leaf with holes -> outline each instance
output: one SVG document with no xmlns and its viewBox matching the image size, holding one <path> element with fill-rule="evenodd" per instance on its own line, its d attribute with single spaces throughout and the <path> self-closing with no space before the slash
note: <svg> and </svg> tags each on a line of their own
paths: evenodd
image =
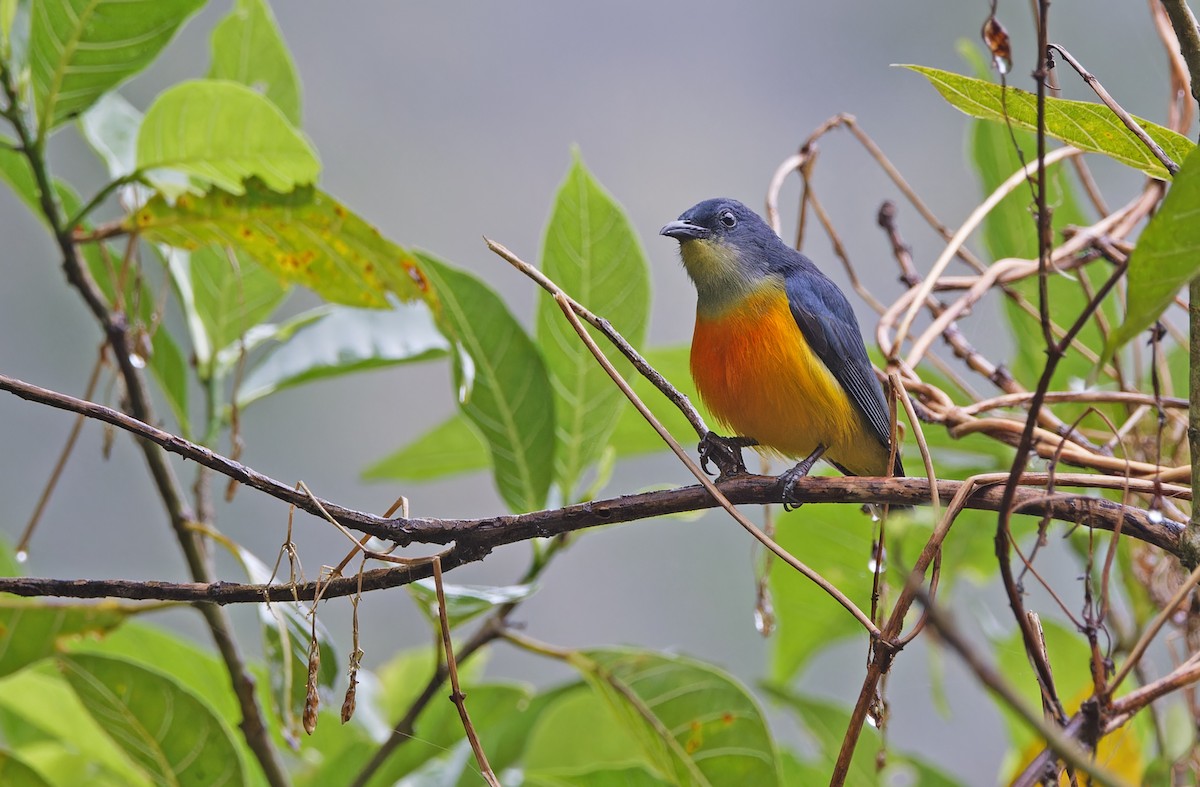
<svg viewBox="0 0 1200 787">
<path fill-rule="evenodd" d="M 168 675 L 127 660 L 90 654 L 59 657 L 58 663 L 67 681 L 89 713 L 133 761 L 160 783 L 211 787 L 243 784 L 245 777 L 242 761 L 229 729 L 211 707 Z"/>
<path fill-rule="evenodd" d="M 30 37 L 30 72 L 38 122 L 39 135 L 43 137 L 61 123 L 85 110 L 104 93 L 144 69 L 170 41 L 181 24 L 205 3 L 201 0 L 43 0 L 33 4 Z"/>
<path fill-rule="evenodd" d="M 1170 175 L 1166 168 L 1106 105 L 1047 97 L 1045 116 L 1046 134 L 1085 151 L 1101 153 L 1156 178 L 1169 179 Z M 1000 122 L 1011 122 L 1014 127 L 1037 131 L 1036 96 L 1029 92 L 929 67 L 904 65 L 925 77 L 952 106 L 973 117 Z M 1175 163 L 1179 163 L 1195 148 L 1195 144 L 1179 133 L 1139 118 L 1133 118 Z"/>
<path fill-rule="evenodd" d="M 200 184 L 213 186 L 235 195 L 244 194 L 244 182 L 253 177 L 274 191 L 285 192 L 315 182 L 321 167 L 315 152 L 305 138 L 291 125 L 280 109 L 254 90 L 236 82 L 221 80 L 193 80 L 173 86 L 159 96 L 146 113 L 138 133 L 137 169 L 148 173 L 163 169 L 184 173 Z"/>
<path fill-rule="evenodd" d="M 420 253 L 416 256 L 431 285 L 438 304 L 436 314 L 443 331 L 454 342 L 454 374 L 459 406 L 486 439 L 492 459 L 493 474 L 502 498 L 515 511 L 530 511 L 544 505 L 553 473 L 554 439 L 554 399 L 541 354 L 502 301 L 492 290 L 473 276 Z"/>
<path fill-rule="evenodd" d="M 648 268 L 637 235 L 620 205 L 602 188 L 576 154 L 566 178 L 559 190 L 543 241 L 541 264 L 543 272 L 583 305 L 608 321 L 635 347 L 640 345 L 645 335 L 649 312 L 650 290 Z M 542 291 L 538 300 L 536 337 L 554 388 L 557 440 L 555 478 L 566 502 L 573 502 L 581 476 L 600 458 L 622 410 L 628 406 L 625 398 L 585 346 L 552 297 Z M 616 353 L 610 353 L 618 370 L 627 377 L 632 366 Z M 603 347 L 608 341 L 588 328 Z"/>
<path fill-rule="evenodd" d="M 172 206 L 163 196 L 154 197 L 145 207 L 125 220 L 125 229 L 149 240 L 191 250 L 215 243 L 235 248 L 285 282 L 303 284 L 326 300 L 352 306 L 382 308 L 389 306 L 388 292 L 404 301 L 426 297 L 429 288 L 413 256 L 380 234 L 378 230 L 324 192 L 306 187 L 285 195 L 248 182 L 246 194 L 236 195 L 216 189 L 201 198 L 183 195 Z"/>
<path fill-rule="evenodd" d="M 779 755 L 763 715 L 755 699 L 729 675 L 712 666 L 680 656 L 628 649 L 598 649 L 570 653 L 568 660 L 621 718 L 655 769 L 672 783 L 708 785 L 779 785 Z"/>
<path fill-rule="evenodd" d="M 212 60 L 208 77 L 236 81 L 260 92 L 281 110 L 291 124 L 298 127 L 301 123 L 301 89 L 293 60 L 283 39 L 270 8 L 265 0 L 237 0 L 234 8 L 213 30 L 211 41 Z"/>
</svg>

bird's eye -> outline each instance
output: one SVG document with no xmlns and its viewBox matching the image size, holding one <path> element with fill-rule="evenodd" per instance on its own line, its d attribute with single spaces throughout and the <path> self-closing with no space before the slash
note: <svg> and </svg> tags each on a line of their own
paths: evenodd
<svg viewBox="0 0 1200 787">
<path fill-rule="evenodd" d="M 737 218 L 730 210 L 725 210 L 720 214 L 719 219 L 723 226 L 727 228 L 733 228 L 737 223 Z"/>
</svg>

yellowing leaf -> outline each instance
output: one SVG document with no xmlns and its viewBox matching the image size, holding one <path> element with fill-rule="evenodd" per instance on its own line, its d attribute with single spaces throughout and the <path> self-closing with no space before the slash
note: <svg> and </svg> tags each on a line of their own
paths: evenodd
<svg viewBox="0 0 1200 787">
<path fill-rule="evenodd" d="M 147 239 L 191 250 L 214 243 L 233 247 L 286 282 L 304 285 L 326 300 L 353 306 L 387 308 L 389 293 L 403 300 L 426 297 L 430 289 L 418 263 L 408 252 L 380 235 L 379 231 L 324 192 L 306 187 L 287 194 L 277 194 L 254 182 L 248 182 L 246 194 L 236 195 L 217 189 L 202 197 L 182 196 L 171 206 L 163 196 L 154 197 L 144 208 L 126 219 L 126 229 Z"/>
</svg>

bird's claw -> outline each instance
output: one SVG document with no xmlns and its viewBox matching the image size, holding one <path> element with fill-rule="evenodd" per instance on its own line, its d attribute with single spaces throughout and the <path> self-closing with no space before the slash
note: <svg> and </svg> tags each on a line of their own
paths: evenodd
<svg viewBox="0 0 1200 787">
<path fill-rule="evenodd" d="M 716 465 L 719 479 L 743 474 L 747 472 L 741 452 L 741 448 L 757 445 L 757 440 L 747 437 L 734 436 L 723 437 L 710 430 L 700 442 L 698 446 L 701 467 L 707 474 L 713 472 L 709 465 L 710 461 Z"/>
<path fill-rule="evenodd" d="M 800 507 L 804 503 L 796 499 L 795 490 L 796 482 L 801 478 L 806 477 L 819 458 L 823 455 L 826 449 L 824 445 L 819 445 L 812 453 L 793 467 L 781 474 L 779 478 L 783 485 L 782 495 L 784 510 L 789 512 Z"/>
</svg>

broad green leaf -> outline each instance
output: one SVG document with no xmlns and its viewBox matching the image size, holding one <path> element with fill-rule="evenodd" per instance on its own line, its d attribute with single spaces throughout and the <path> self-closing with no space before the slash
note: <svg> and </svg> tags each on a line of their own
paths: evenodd
<svg viewBox="0 0 1200 787">
<path fill-rule="evenodd" d="M 169 42 L 181 24 L 203 5 L 203 0 L 154 0 L 150 2 L 130 2 L 126 0 L 43 0 L 33 4 L 30 45 L 31 78 L 37 113 L 39 136 L 44 137 L 58 125 L 86 109 L 104 93 L 144 69 Z"/>
<path fill-rule="evenodd" d="M 101 635 L 121 625 L 131 611 L 111 601 L 90 605 L 73 605 L 42 603 L 31 603 L 21 600 L 0 602 L 0 677 L 8 675 L 36 661 L 64 650 L 74 640 L 89 635 Z"/>
<path fill-rule="evenodd" d="M 0 749 L 0 783 L 12 787 L 51 787 L 51 783 L 43 778 L 36 770 L 11 752 Z"/>
<path fill-rule="evenodd" d="M 143 171 L 167 169 L 185 173 L 206 186 L 210 185 L 234 195 L 245 194 L 245 180 L 256 179 L 274 191 L 285 192 L 314 183 L 321 167 L 315 152 L 304 137 L 290 124 L 279 108 L 255 91 L 239 83 L 225 80 L 195 80 L 179 84 L 163 92 L 149 108 L 138 132 L 137 165 Z"/>
<path fill-rule="evenodd" d="M 217 656 L 183 637 L 172 633 L 158 626 L 147 625 L 133 620 L 107 634 L 101 639 L 84 639 L 72 644 L 71 653 L 89 653 L 132 660 L 151 668 L 171 667 L 173 678 L 208 704 L 233 726 L 240 721 L 240 707 L 231 690 L 229 674 Z"/>
<path fill-rule="evenodd" d="M 438 303 L 438 319 L 444 333 L 454 341 L 454 375 L 460 407 L 488 441 L 496 485 L 506 503 L 515 511 L 535 510 L 544 504 L 552 477 L 554 451 L 554 399 L 541 354 L 501 300 L 490 288 L 473 276 L 420 253 L 417 260 L 431 284 Z"/>
<path fill-rule="evenodd" d="M 621 206 L 601 187 L 576 154 L 566 178 L 558 192 L 544 238 L 541 259 L 542 271 L 588 309 L 609 321 L 635 347 L 641 344 L 646 332 L 650 299 L 648 268 L 639 240 Z M 623 395 L 595 360 L 555 302 L 545 293 L 539 294 L 536 337 L 554 388 L 556 427 L 555 479 L 567 502 L 574 502 L 580 478 L 600 456 L 623 408 L 628 406 Z M 630 364 L 615 351 L 608 353 L 621 373 L 628 377 Z M 593 337 L 605 348 L 609 342 L 592 330 Z"/>
<path fill-rule="evenodd" d="M 241 259 L 231 249 L 209 246 L 198 249 L 191 254 L 189 265 L 195 310 L 206 330 L 210 346 L 219 350 L 235 342 L 251 328 L 267 319 L 286 297 L 288 290 L 277 278 L 263 267 Z"/>
<path fill-rule="evenodd" d="M 779 755 L 762 712 L 754 698 L 727 673 L 706 664 L 680 656 L 628 649 L 598 649 L 571 653 L 569 660 L 584 678 L 615 710 L 657 772 L 673 783 L 711 785 L 779 785 Z"/>
<path fill-rule="evenodd" d="M 211 41 L 212 60 L 208 76 L 214 79 L 233 80 L 261 92 L 280 109 L 292 125 L 297 127 L 301 126 L 301 95 L 300 84 L 291 55 L 278 28 L 268 3 L 264 0 L 237 0 L 235 7 L 213 30 Z"/>
<path fill-rule="evenodd" d="M 870 568 L 873 522 L 856 507 L 827 504 L 807 504 L 800 511 L 779 514 L 777 522 L 777 539 L 786 550 L 801 556 L 806 564 L 848 595 L 860 609 L 869 609 L 872 575 Z M 773 684 L 786 685 L 808 662 L 812 656 L 837 641 L 865 633 L 855 618 L 811 581 L 785 564 L 776 561 L 771 572 L 770 583 L 778 625 L 771 647 L 769 676 Z"/>
<path fill-rule="evenodd" d="M 1105 357 L 1152 325 L 1171 303 L 1175 295 L 1200 272 L 1200 262 L 1197 253 L 1200 249 L 1200 223 L 1195 219 L 1200 208 L 1200 154 L 1193 152 L 1188 156 L 1157 211 L 1140 235 L 1137 245 L 1129 261 L 1127 272 L 1128 288 L 1125 320 L 1113 335 Z"/>
<path fill-rule="evenodd" d="M 234 195 L 215 189 L 200 199 L 184 194 L 172 206 L 161 196 L 153 198 L 147 206 L 126 220 L 125 227 L 147 239 L 190 250 L 211 244 L 230 246 L 242 252 L 286 282 L 305 285 L 327 301 L 361 307 L 387 308 L 389 291 L 403 301 L 426 297 L 429 287 L 413 256 L 379 234 L 378 230 L 325 193 L 304 187 L 284 196 L 248 182 L 246 194 Z"/>
<path fill-rule="evenodd" d="M 211 787 L 242 784 L 244 779 L 242 762 L 230 730 L 210 706 L 169 676 L 127 660 L 90 654 L 59 657 L 59 663 L 65 677 L 87 710 L 131 759 L 162 783 Z"/>
<path fill-rule="evenodd" d="M 142 113 L 117 92 L 113 91 L 105 94 L 80 116 L 80 128 L 86 140 L 96 153 L 105 161 L 111 178 L 121 178 L 134 172 L 137 167 L 137 139 L 143 117 Z"/>
<path fill-rule="evenodd" d="M 530 732 L 521 764 L 528 772 L 562 777 L 599 767 L 612 768 L 634 767 L 649 770 L 653 768 L 652 760 L 643 750 L 633 730 L 600 693 L 589 689 L 585 683 L 566 686 L 541 714 Z M 580 735 L 579 730 L 587 730 L 587 735 Z"/>
<path fill-rule="evenodd" d="M 769 687 L 769 693 L 795 714 L 806 730 L 817 753 L 815 769 L 823 774 L 822 781 L 827 780 L 831 775 L 850 721 L 850 711 L 830 702 Z M 881 744 L 879 733 L 873 726 L 866 724 L 863 729 L 847 774 L 846 784 L 867 785 L 882 783 L 876 773 L 875 758 Z"/>
<path fill-rule="evenodd" d="M 486 442 L 465 415 L 459 412 L 430 429 L 401 449 L 378 460 L 363 471 L 363 478 L 371 480 L 393 479 L 408 480 L 423 480 L 487 469 L 490 465 Z"/>
<path fill-rule="evenodd" d="M 443 583 L 443 593 L 446 603 L 447 620 L 451 627 L 457 627 L 498 606 L 523 600 L 535 593 L 539 587 L 535 584 L 522 584 L 506 586 L 456 585 Z M 408 585 L 408 589 L 424 615 L 437 627 L 439 616 L 435 584 L 432 579 L 423 579 Z"/>
<path fill-rule="evenodd" d="M 1165 167 L 1107 107 L 1101 104 L 1046 97 L 1045 116 L 1046 134 L 1085 151 L 1101 153 L 1156 178 L 1169 179 L 1170 175 Z M 973 117 L 1004 123 L 1007 119 L 1014 127 L 1037 131 L 1036 95 L 1012 87 L 1004 88 L 991 82 L 923 66 L 903 65 L 925 77 L 952 106 Z M 1195 148 L 1196 144 L 1176 132 L 1137 117 L 1133 118 L 1175 163 L 1179 163 Z"/>
<path fill-rule="evenodd" d="M 397 305 L 392 311 L 370 311 L 345 307 L 330 307 L 327 316 L 299 330 L 288 340 L 270 351 L 246 376 L 238 392 L 238 405 L 244 407 L 275 392 L 316 380 L 362 371 L 445 356 L 449 344 L 437 329 L 427 305 L 417 302 Z"/>
<path fill-rule="evenodd" d="M 22 753 L 41 768 L 43 759 L 34 756 L 31 749 L 39 744 L 60 741 L 88 761 L 89 771 L 104 783 L 111 776 L 124 785 L 150 784 L 84 708 L 70 687 L 50 662 L 43 662 L 0 680 L 0 717 L 5 723 L 4 736 Z"/>
</svg>

